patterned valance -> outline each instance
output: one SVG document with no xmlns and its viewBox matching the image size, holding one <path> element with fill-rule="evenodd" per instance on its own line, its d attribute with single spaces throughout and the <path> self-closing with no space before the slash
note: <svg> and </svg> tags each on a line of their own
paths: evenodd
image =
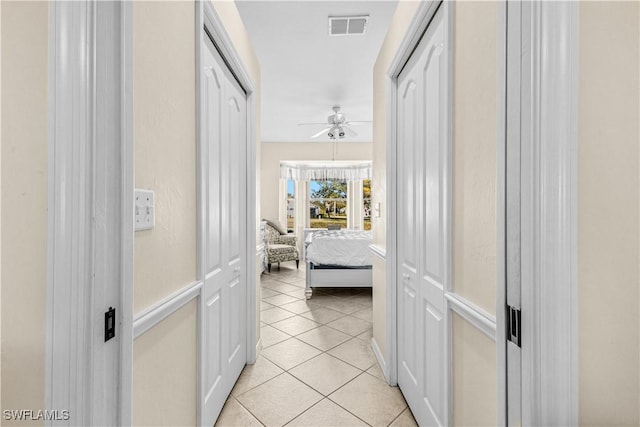
<svg viewBox="0 0 640 427">
<path fill-rule="evenodd" d="M 284 179 L 289 179 L 299 181 L 320 181 L 324 180 L 353 181 L 371 179 L 372 161 L 280 161 L 280 177 Z"/>
</svg>

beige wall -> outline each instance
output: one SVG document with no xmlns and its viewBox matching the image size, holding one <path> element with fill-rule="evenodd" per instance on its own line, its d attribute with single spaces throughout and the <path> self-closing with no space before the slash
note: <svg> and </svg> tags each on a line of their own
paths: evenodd
<svg viewBox="0 0 640 427">
<path fill-rule="evenodd" d="M 136 313 L 162 300 L 174 292 L 196 280 L 196 159 L 195 2 L 135 2 L 134 7 L 134 85 L 136 165 L 135 187 L 155 190 L 156 220 L 155 229 L 136 233 L 134 303 Z M 196 335 L 197 303 L 192 301 L 136 340 L 134 344 L 134 424 L 139 425 L 196 425 L 197 392 L 196 364 L 197 358 Z M 259 97 L 260 79 L 259 66 L 234 2 L 213 2 L 214 6 L 256 88 L 256 105 L 260 105 Z M 252 118 L 257 124 L 259 142 L 259 112 Z"/>
<path fill-rule="evenodd" d="M 387 72 L 409 25 L 420 3 L 416 1 L 400 1 L 393 17 L 374 66 L 373 109 L 373 136 L 372 155 L 373 165 L 372 188 L 372 207 L 380 205 L 380 215 L 376 217 L 374 209 L 372 217 L 372 225 L 373 243 L 382 249 L 386 249 L 386 220 L 387 216 L 386 195 L 387 102 Z M 383 356 L 386 356 L 386 267 L 383 261 L 374 257 L 373 272 L 373 337 Z"/>
<path fill-rule="evenodd" d="M 134 411 L 133 424 L 151 426 L 187 426 L 196 425 L 197 420 L 196 353 L 188 349 L 196 349 L 196 335 L 197 301 L 193 300 L 136 340 L 134 344 L 135 361 L 133 366 L 134 384 Z M 159 357 L 159 355 L 173 355 L 170 357 Z"/>
<path fill-rule="evenodd" d="M 497 421 L 497 383 L 496 348 L 495 341 L 487 336 L 460 316 L 454 313 L 452 317 L 452 328 L 453 334 L 452 343 L 453 403 L 453 426 L 495 426 Z"/>
<path fill-rule="evenodd" d="M 453 56 L 453 217 L 452 230 L 452 290 L 491 314 L 495 316 L 496 296 L 496 215 L 497 167 L 496 163 L 498 78 L 497 73 L 497 2 L 456 2 L 454 7 Z"/>
<path fill-rule="evenodd" d="M 639 425 L 639 336 L 639 225 L 639 75 L 639 2 L 614 3 L 610 2 L 581 2 L 579 6 L 579 128 L 578 161 L 579 168 L 578 215 L 579 346 L 579 420 L 581 425 Z"/>
<path fill-rule="evenodd" d="M 302 143 L 277 143 L 269 142 L 261 144 L 261 170 L 260 174 L 261 182 L 261 209 L 262 217 L 277 220 L 279 216 L 278 208 L 280 171 L 280 160 L 332 160 L 333 143 L 326 142 Z M 337 142 L 335 160 L 371 160 L 371 143 L 343 143 Z"/>
<path fill-rule="evenodd" d="M 453 11 L 453 160 L 452 286 L 454 292 L 493 315 L 496 307 L 496 248 L 497 136 L 497 112 L 499 90 L 497 72 L 498 57 L 497 42 L 498 2 L 456 2 Z M 454 425 L 495 425 L 497 421 L 497 363 L 495 342 L 461 317 L 454 314 L 452 331 L 453 419 Z"/>
<path fill-rule="evenodd" d="M 1 386 L 3 392 L 1 402 L 2 409 L 42 409 L 44 404 L 46 260 L 47 184 L 48 143 L 47 138 L 48 102 L 48 4 L 44 2 L 15 2 L 1 1 L 2 15 L 2 44 L 0 49 L 2 57 L 2 120 L 1 143 L 2 202 L 1 223 L 2 231 L 2 322 Z"/>
<path fill-rule="evenodd" d="M 195 4 L 191 2 L 136 2 L 133 7 L 134 29 L 134 81 L 135 187 L 155 191 L 155 229 L 135 233 L 135 247 L 134 312 L 138 312 L 196 280 L 196 167 L 195 68 Z"/>
<path fill-rule="evenodd" d="M 191 2 L 136 2 L 133 6 L 134 48 L 134 121 L 135 145 L 135 187 L 155 191 L 155 229 L 135 233 L 134 292 L 134 314 L 139 312 L 196 280 L 196 136 L 195 95 L 195 4 Z M 195 425 L 197 384 L 195 376 L 197 353 L 195 341 L 196 325 L 188 317 L 193 317 L 196 303 L 192 302 L 134 341 L 133 392 L 133 418 L 135 425 Z"/>
</svg>

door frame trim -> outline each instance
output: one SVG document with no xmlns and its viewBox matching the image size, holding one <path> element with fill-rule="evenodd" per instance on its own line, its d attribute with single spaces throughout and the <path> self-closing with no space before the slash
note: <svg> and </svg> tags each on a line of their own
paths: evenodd
<svg viewBox="0 0 640 427">
<path fill-rule="evenodd" d="M 521 151 L 522 249 L 522 336 L 530 345 L 522 347 L 522 423 L 533 425 L 549 424 L 578 425 L 578 355 L 579 351 L 577 241 L 578 207 L 578 84 L 579 24 L 578 5 L 573 2 L 546 3 L 534 1 L 521 20 L 530 21 L 531 77 L 531 114 L 523 117 L 527 122 L 529 144 L 523 144 Z"/>
<path fill-rule="evenodd" d="M 120 27 L 117 33 L 97 27 L 104 6 L 94 1 L 87 3 L 67 4 L 49 3 L 49 82 L 47 251 L 45 389 L 45 408 L 54 410 L 54 397 L 67 396 L 65 408 L 72 410 L 70 402 L 75 401 L 74 409 L 79 410 L 69 422 L 106 422 L 101 418 L 104 413 L 115 413 L 119 424 L 130 425 L 132 420 L 133 288 L 133 206 L 134 170 L 132 68 L 132 3 L 121 3 L 118 10 L 108 9 L 103 12 Z M 108 302 L 117 308 L 116 346 L 118 344 L 116 381 L 112 385 L 117 396 L 111 407 L 106 407 L 104 400 L 91 391 L 95 386 L 89 373 L 97 369 L 110 369 L 101 362 L 96 366 L 94 359 L 103 352 L 103 348 L 96 348 L 97 332 L 103 328 L 101 318 L 108 298 L 102 290 L 109 288 L 105 271 L 119 271 L 118 300 Z M 83 301 L 85 313 L 75 320 L 85 320 L 88 329 L 74 327 L 61 331 L 54 320 L 56 313 L 66 308 L 59 302 L 77 300 Z M 109 148 L 119 151 L 107 168 L 93 162 L 97 145 L 112 141 L 101 125 L 119 121 L 119 139 Z M 120 70 L 120 79 L 114 84 L 110 81 L 98 81 L 99 75 L 95 65 L 95 54 L 100 48 L 115 53 L 112 58 Z M 119 235 L 106 234 L 105 207 L 96 201 L 114 196 L 120 205 L 119 215 L 115 222 L 120 231 Z M 84 47 L 75 51 L 59 45 L 59 33 L 65 33 L 68 41 Z M 100 261 L 93 259 L 96 249 L 105 254 L 118 253 L 114 258 L 106 256 Z M 54 372 L 68 372 L 67 380 L 55 379 Z M 98 180 L 103 184 L 119 180 L 119 186 L 95 185 Z M 74 236 L 82 239 L 86 247 L 70 239 Z M 72 75 L 72 69 L 80 70 L 83 78 Z M 75 369 L 69 370 L 68 360 L 75 360 Z M 84 384 L 79 388 L 67 388 L 67 384 Z M 116 112 L 109 109 L 109 104 L 119 105 Z M 61 333 L 61 346 L 54 345 Z M 60 47 L 66 56 L 64 61 L 59 53 Z M 98 103 L 106 105 L 106 109 L 98 107 Z M 91 182 L 82 183 L 87 176 Z M 79 115 L 85 106 L 87 112 Z"/>
<path fill-rule="evenodd" d="M 507 83 L 506 77 L 507 73 L 507 0 L 499 2 L 498 8 L 497 29 L 497 45 L 496 66 L 498 77 L 498 85 L 496 143 L 496 234 L 496 317 L 495 321 L 496 325 L 497 413 L 497 426 L 505 426 L 507 422 L 507 358 L 506 335 L 506 229 L 506 117 L 507 107 L 506 103 Z"/>
<path fill-rule="evenodd" d="M 257 219 L 256 180 L 256 166 L 257 130 L 255 124 L 258 111 L 256 86 L 215 8 L 208 1 L 196 0 L 195 20 L 196 96 L 197 162 L 197 281 L 203 281 L 205 276 L 204 269 L 203 233 L 204 229 L 205 207 L 202 202 L 205 188 L 203 172 L 203 160 L 200 155 L 203 138 L 201 134 L 202 110 L 202 96 L 203 84 L 200 78 L 201 58 L 201 50 L 205 48 L 204 37 L 208 37 L 204 28 L 209 32 L 217 49 L 245 92 L 247 101 L 246 190 L 246 223 L 241 225 L 246 228 L 246 238 L 244 244 L 244 271 L 246 272 L 247 296 L 247 364 L 255 363 L 260 344 L 257 340 L 257 330 L 258 314 L 256 288 L 256 250 L 259 233 L 259 223 Z M 202 423 L 203 410 L 201 406 L 204 390 L 204 375 L 199 375 L 202 371 L 202 337 L 204 320 L 200 308 L 198 308 L 197 321 L 197 350 L 198 392 L 197 404 L 198 424 Z M 197 296 L 201 299 L 201 286 Z"/>
</svg>

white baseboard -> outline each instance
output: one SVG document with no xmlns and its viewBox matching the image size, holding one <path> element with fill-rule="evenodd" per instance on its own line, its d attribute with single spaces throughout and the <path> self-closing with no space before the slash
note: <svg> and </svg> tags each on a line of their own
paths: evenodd
<svg viewBox="0 0 640 427">
<path fill-rule="evenodd" d="M 251 363 L 248 364 L 254 364 L 256 361 L 263 347 L 262 338 L 261 338 L 257 341 L 256 346 L 255 354 L 256 356 L 256 360 L 255 360 Z"/>
<path fill-rule="evenodd" d="M 371 342 L 371 347 L 379 365 L 384 375 L 386 381 L 390 384 L 389 378 L 389 374 L 386 362 L 383 357 L 375 338 L 372 337 Z"/>
</svg>

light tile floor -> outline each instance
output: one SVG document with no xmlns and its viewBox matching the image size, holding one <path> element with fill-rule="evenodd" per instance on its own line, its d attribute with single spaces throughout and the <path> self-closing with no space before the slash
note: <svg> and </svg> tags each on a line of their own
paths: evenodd
<svg viewBox="0 0 640 427">
<path fill-rule="evenodd" d="M 275 265 L 271 273 L 262 274 L 261 331 L 263 349 L 255 364 L 245 367 L 224 407 L 216 425 L 225 426 L 416 426 L 415 421 L 399 389 L 386 384 L 370 347 L 372 332 L 372 302 L 371 289 L 355 288 L 324 288 L 315 290 L 312 300 L 304 300 L 304 269 L 297 270 L 283 265 L 279 271 Z"/>
</svg>

